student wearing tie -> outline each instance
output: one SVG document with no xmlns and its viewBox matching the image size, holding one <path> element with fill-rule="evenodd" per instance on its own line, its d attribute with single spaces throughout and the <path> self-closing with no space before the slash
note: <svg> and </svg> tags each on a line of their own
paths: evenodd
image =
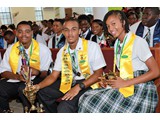
<svg viewBox="0 0 160 120">
<path fill-rule="evenodd" d="M 62 19 L 55 19 L 53 23 L 53 30 L 55 35 L 51 38 L 50 39 L 48 43 L 48 47 L 51 48 L 59 48 L 59 49 L 63 47 L 65 44 L 66 39 L 64 35 L 62 33 L 63 26 L 64 20 Z"/>
<path fill-rule="evenodd" d="M 150 47 L 154 47 L 156 44 L 160 42 L 160 25 L 159 12 L 159 8 L 157 7 L 148 7 L 144 8 L 142 17 L 142 21 L 138 22 L 134 24 L 130 27 L 130 30 L 136 34 L 137 35 L 147 40 L 148 43 Z"/>
<path fill-rule="evenodd" d="M 152 80 L 160 75 L 160 71 L 156 62 L 150 50 L 146 41 L 140 37 L 134 34 L 129 31 L 129 26 L 127 18 L 123 12 L 118 10 L 112 10 L 107 13 L 104 18 L 104 21 L 106 25 L 108 32 L 117 39 L 114 46 L 114 67 L 113 72 L 115 72 L 117 66 L 120 76 L 115 79 L 106 80 L 106 82 L 99 82 L 102 88 L 88 91 L 81 96 L 79 100 L 79 111 L 84 113 L 88 112 L 97 113 L 154 113 L 158 102 L 158 97 L 157 88 Z M 109 85 L 111 87 L 105 87 L 105 84 Z"/>
</svg>

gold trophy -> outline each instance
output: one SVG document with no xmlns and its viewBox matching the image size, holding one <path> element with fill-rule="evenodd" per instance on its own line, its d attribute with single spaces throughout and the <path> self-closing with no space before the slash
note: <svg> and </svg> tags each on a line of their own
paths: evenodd
<svg viewBox="0 0 160 120">
<path fill-rule="evenodd" d="M 107 86 L 107 80 L 116 80 L 116 77 L 119 76 L 119 72 L 114 72 L 110 71 L 107 73 L 103 73 L 103 75 L 102 76 L 98 78 L 104 85 L 106 88 Z"/>
<path fill-rule="evenodd" d="M 37 90 L 36 91 L 33 87 L 33 82 L 31 80 L 31 76 L 32 70 L 29 65 L 29 61 L 28 56 L 25 51 L 24 47 L 21 43 L 18 47 L 21 57 L 22 65 L 26 65 L 26 67 L 21 70 L 21 73 L 24 78 L 26 81 L 25 85 L 26 84 L 25 90 L 24 88 L 23 93 L 31 104 L 31 108 L 29 109 L 26 105 L 25 110 L 26 113 L 30 112 L 28 113 L 35 111 L 40 112 L 44 112 L 42 108 L 44 106 L 40 104 L 40 105 L 36 107 L 34 104 L 35 103 Z"/>
<path fill-rule="evenodd" d="M 28 100 L 31 104 L 31 109 L 30 107 L 29 112 L 34 111 L 36 110 L 36 106 L 34 104 L 35 102 L 37 90 L 36 92 L 33 88 L 33 82 L 31 80 L 31 76 L 32 68 L 31 70 L 28 66 L 28 68 L 25 75 L 27 79 L 26 82 L 26 86 L 24 90 L 23 91 L 24 94 Z"/>
</svg>

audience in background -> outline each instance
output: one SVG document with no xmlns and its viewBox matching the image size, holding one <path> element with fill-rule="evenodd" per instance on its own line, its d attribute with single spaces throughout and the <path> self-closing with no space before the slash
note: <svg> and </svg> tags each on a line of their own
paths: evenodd
<svg viewBox="0 0 160 120">
<path fill-rule="evenodd" d="M 41 43 L 42 43 L 47 46 L 47 44 L 42 35 L 42 31 L 40 30 L 38 25 L 37 24 L 33 24 L 32 26 L 33 34 L 33 38 L 37 41 Z"/>
<path fill-rule="evenodd" d="M 146 40 L 148 43 L 150 47 L 154 47 L 156 44 L 160 42 L 160 25 L 159 12 L 159 8 L 157 7 L 148 7 L 144 8 L 144 9 L 142 17 L 142 21 L 138 22 L 134 24 L 130 27 L 130 30 L 136 34 L 137 35 L 145 39 L 146 39 Z"/>
<path fill-rule="evenodd" d="M 78 19 L 81 31 L 80 37 L 85 38 L 83 39 L 90 40 L 91 39 L 92 33 L 90 29 L 90 18 L 86 15 L 83 14 L 79 16 Z"/>
<path fill-rule="evenodd" d="M 53 25 L 52 29 L 53 29 L 55 35 L 51 38 L 50 39 L 48 42 L 48 47 L 51 48 L 62 48 L 65 44 L 65 40 L 66 40 L 64 35 L 62 33 L 63 27 L 64 19 L 55 19 Z"/>
<path fill-rule="evenodd" d="M 94 34 L 91 39 L 91 41 L 93 41 L 99 44 L 101 48 L 105 47 L 109 47 L 107 40 L 105 36 L 104 28 L 104 24 L 103 21 L 102 21 L 99 19 L 95 19 L 94 21 L 93 19 L 91 26 L 92 24 L 91 29 L 93 34 Z"/>
<path fill-rule="evenodd" d="M 13 32 L 9 30 L 7 30 L 4 34 L 4 38 L 7 43 L 7 48 L 16 42 L 17 42 L 17 38 Z"/>
</svg>

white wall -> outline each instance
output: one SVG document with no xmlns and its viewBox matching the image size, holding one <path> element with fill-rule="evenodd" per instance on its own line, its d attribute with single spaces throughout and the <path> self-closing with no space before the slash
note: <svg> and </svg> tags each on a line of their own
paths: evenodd
<svg viewBox="0 0 160 120">
<path fill-rule="evenodd" d="M 43 9 L 43 15 L 44 19 L 48 20 L 49 19 L 54 19 L 55 15 L 54 16 L 55 11 L 54 13 L 54 8 L 52 7 L 46 7 L 44 8 Z"/>
</svg>

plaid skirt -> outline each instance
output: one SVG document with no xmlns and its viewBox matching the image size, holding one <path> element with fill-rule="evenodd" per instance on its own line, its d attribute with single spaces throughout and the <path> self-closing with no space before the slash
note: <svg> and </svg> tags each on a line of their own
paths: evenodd
<svg viewBox="0 0 160 120">
<path fill-rule="evenodd" d="M 78 112 L 85 113 L 151 113 L 155 112 L 156 107 L 158 103 L 158 95 L 156 87 L 153 81 L 149 81 L 149 82 L 133 85 L 135 86 L 134 93 L 135 94 L 131 96 L 126 98 L 120 93 L 118 89 L 109 89 L 103 88 L 92 90 L 90 90 L 86 92 L 80 97 L 79 102 L 79 108 Z"/>
</svg>

